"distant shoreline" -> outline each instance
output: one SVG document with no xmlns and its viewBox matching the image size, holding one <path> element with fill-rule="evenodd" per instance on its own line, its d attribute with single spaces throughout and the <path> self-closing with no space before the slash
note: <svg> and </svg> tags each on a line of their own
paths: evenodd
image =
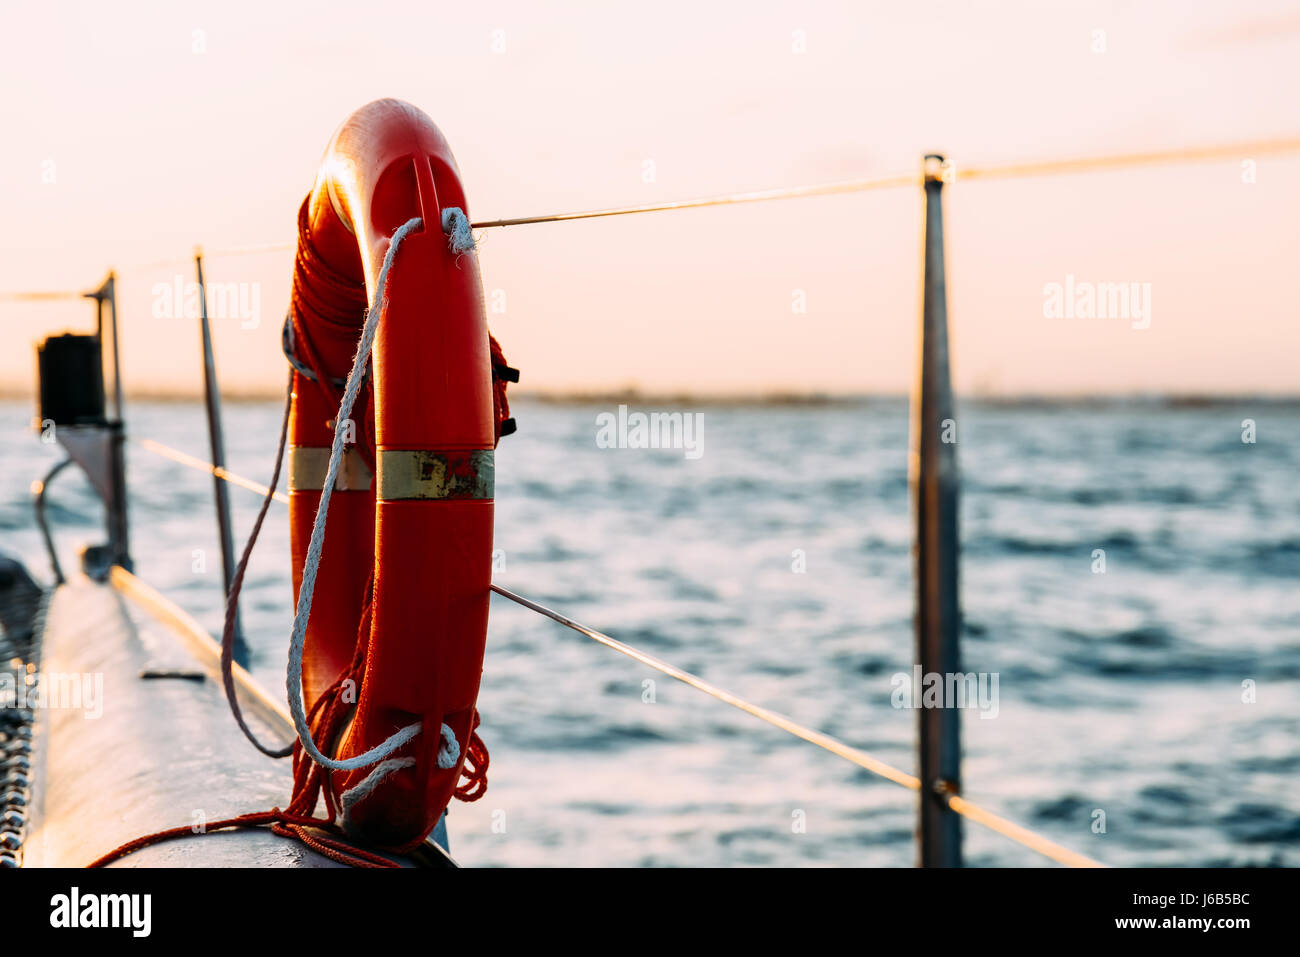
<svg viewBox="0 0 1300 957">
<path fill-rule="evenodd" d="M 634 390 L 607 391 L 525 392 L 510 393 L 511 402 L 569 406 L 616 406 L 622 404 L 643 408 L 700 407 L 811 408 L 856 407 L 905 403 L 909 397 L 903 393 L 863 393 L 857 394 L 773 392 L 769 393 L 697 394 L 682 392 L 642 392 Z M 1300 394 L 1258 394 L 1137 393 L 1101 395 L 1056 395 L 1044 394 L 996 395 L 958 393 L 957 401 L 988 407 L 1025 408 L 1093 408 L 1142 406 L 1183 409 L 1253 406 L 1300 406 Z M 200 394 L 140 391 L 126 393 L 125 402 L 192 403 L 203 401 Z M 259 403 L 283 400 L 282 392 L 223 392 L 222 401 L 230 403 Z M 35 396 L 15 390 L 0 390 L 0 401 L 37 401 Z"/>
</svg>

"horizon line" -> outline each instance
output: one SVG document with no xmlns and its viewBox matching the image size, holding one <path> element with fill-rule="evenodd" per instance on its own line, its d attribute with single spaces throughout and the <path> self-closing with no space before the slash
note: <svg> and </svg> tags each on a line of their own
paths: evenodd
<svg viewBox="0 0 1300 957">
<path fill-rule="evenodd" d="M 809 406 L 859 405 L 870 402 L 903 402 L 909 400 L 909 392 L 852 392 L 777 390 L 704 393 L 679 390 L 645 390 L 627 388 L 621 389 L 521 390 L 510 395 L 511 401 L 563 405 L 611 403 L 734 405 Z M 1254 403 L 1289 405 L 1300 403 L 1300 392 L 1206 392 L 1171 390 L 1060 393 L 1018 392 L 998 393 L 956 390 L 956 399 L 991 405 L 1072 405 L 1147 404 L 1183 407 L 1236 405 Z M 124 400 L 151 403 L 203 403 L 203 392 L 140 389 L 124 391 Z M 221 393 L 220 400 L 241 404 L 283 400 L 282 390 L 234 390 Z M 0 386 L 0 401 L 39 400 L 39 395 Z"/>
</svg>

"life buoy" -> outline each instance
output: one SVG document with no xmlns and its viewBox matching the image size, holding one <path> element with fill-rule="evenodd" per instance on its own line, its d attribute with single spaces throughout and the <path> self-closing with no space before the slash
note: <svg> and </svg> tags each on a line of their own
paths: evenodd
<svg viewBox="0 0 1300 957">
<path fill-rule="evenodd" d="M 365 385 L 346 429 L 352 432 L 332 491 L 302 660 L 302 692 L 316 745 L 336 760 L 359 755 L 388 740 L 399 729 L 419 722 L 422 731 L 397 752 L 404 761 L 348 809 L 348 826 L 374 845 L 400 849 L 412 847 L 430 833 L 460 784 L 467 756 L 482 769 L 487 755 L 473 748 L 488 615 L 493 533 L 493 451 L 500 434 L 511 430 L 503 383 L 512 376 L 487 328 L 477 257 L 452 251 L 442 227 L 445 209 L 469 213 L 457 166 L 444 137 L 423 111 L 388 98 L 365 105 L 343 123 L 326 150 L 315 186 L 300 209 L 298 247 L 286 340 L 295 365 L 291 413 L 289 467 L 291 547 L 295 601 L 328 466 L 342 388 L 389 243 L 400 226 L 417 216 L 423 224 L 404 238 L 387 279 L 386 300 Z M 332 815 L 345 795 L 368 778 L 366 769 L 316 773 Z M 438 766 L 446 725 L 460 754 L 452 768 Z M 295 773 L 295 795 L 309 774 Z M 295 753 L 296 773 L 308 761 Z"/>
</svg>

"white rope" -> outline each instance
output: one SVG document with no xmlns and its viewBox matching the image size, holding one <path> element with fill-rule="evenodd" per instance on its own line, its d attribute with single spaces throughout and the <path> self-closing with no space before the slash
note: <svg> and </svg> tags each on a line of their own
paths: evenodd
<svg viewBox="0 0 1300 957">
<path fill-rule="evenodd" d="M 341 794 L 340 799 L 342 808 L 341 825 L 347 830 L 352 831 L 351 811 L 361 801 L 372 794 L 379 784 L 393 772 L 408 767 L 413 767 L 416 762 L 412 757 L 389 759 L 382 761 L 357 785 Z"/>
<path fill-rule="evenodd" d="M 327 513 L 343 455 L 345 430 L 364 377 L 363 371 L 370 357 L 377 328 L 384 307 L 388 275 L 399 247 L 407 235 L 422 226 L 422 220 L 417 217 L 409 220 L 394 232 L 377 278 L 373 300 L 369 308 L 335 423 L 335 431 L 328 468 L 304 566 L 289 651 L 286 684 L 290 708 L 297 733 L 305 751 L 318 765 L 331 770 L 355 770 L 377 763 L 395 752 L 420 733 L 422 723 L 416 722 L 401 729 L 376 747 L 349 759 L 337 760 L 323 754 L 312 739 L 302 689 L 302 672 L 305 638 L 322 550 Z M 441 727 L 443 743 L 437 756 L 438 767 L 445 769 L 454 768 L 461 752 L 453 731 L 444 723 Z M 353 805 L 370 793 L 383 777 L 405 764 L 387 761 L 347 794 L 368 788 L 353 798 Z M 469 226 L 462 210 L 449 208 L 442 215 L 443 224 L 451 222 L 454 228 L 450 242 L 452 251 L 456 251 L 456 234 Z"/>
<path fill-rule="evenodd" d="M 476 245 L 476 240 L 472 232 L 470 221 L 462 209 L 455 207 L 448 207 L 442 211 L 441 220 L 441 225 L 444 231 L 449 237 L 449 247 L 452 253 L 458 256 L 473 250 Z"/>
<path fill-rule="evenodd" d="M 437 756 L 437 766 L 442 769 L 450 769 L 455 767 L 460 755 L 460 748 L 454 733 L 445 722 L 441 728 L 443 743 Z"/>
<path fill-rule="evenodd" d="M 347 830 L 352 830 L 351 811 L 355 806 L 373 793 L 381 782 L 395 771 L 416 765 L 414 758 L 406 757 L 386 759 L 377 764 L 365 778 L 352 788 L 342 793 L 340 799 L 342 811 L 341 824 Z M 452 730 L 444 723 L 441 729 L 444 747 L 440 748 L 436 761 L 438 767 L 445 770 L 454 768 L 460 756 L 459 745 Z"/>
</svg>

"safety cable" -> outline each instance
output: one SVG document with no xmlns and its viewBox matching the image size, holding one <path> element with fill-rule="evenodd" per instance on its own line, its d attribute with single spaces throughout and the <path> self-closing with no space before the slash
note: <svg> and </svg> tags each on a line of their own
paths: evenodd
<svg viewBox="0 0 1300 957">
<path fill-rule="evenodd" d="M 1038 161 L 968 166 L 950 163 L 945 166 L 945 182 L 1022 178 L 1233 158 L 1248 160 L 1263 156 L 1300 153 L 1300 137 L 1240 141 L 1205 146 Z M 760 202 L 887 189 L 920 185 L 924 178 L 917 173 L 742 192 L 675 201 L 479 221 L 471 222 L 470 229 L 489 229 L 512 226 L 571 221 L 637 214 Z M 208 256 L 236 256 L 295 249 L 296 241 L 253 244 L 205 250 Z M 0 292 L 0 301 L 52 300 L 82 297 L 82 292 Z M 191 263 L 193 258 L 178 258 L 126 266 L 127 272 Z"/>
<path fill-rule="evenodd" d="M 1235 158 L 1243 161 L 1262 156 L 1300 152 L 1300 137 L 1268 140 L 1254 140 L 1207 146 L 1065 159 L 966 167 L 954 164 L 950 177 L 954 181 L 989 179 L 1003 179 L 1065 174 L 1178 163 L 1194 163 L 1216 159 Z"/>
</svg>

